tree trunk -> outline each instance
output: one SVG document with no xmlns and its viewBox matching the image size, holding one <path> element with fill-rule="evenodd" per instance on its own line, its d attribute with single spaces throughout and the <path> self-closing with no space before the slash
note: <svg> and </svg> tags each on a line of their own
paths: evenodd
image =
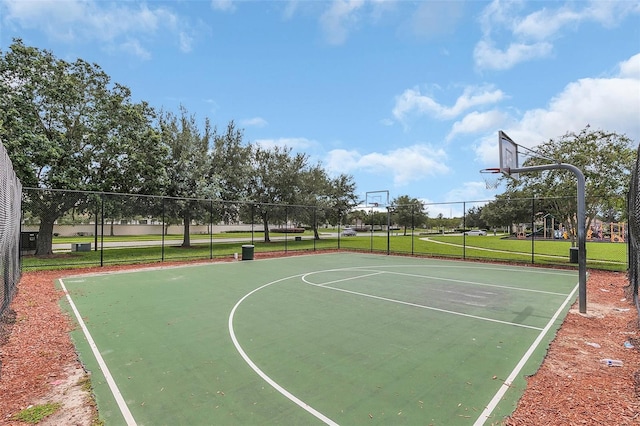
<svg viewBox="0 0 640 426">
<path fill-rule="evenodd" d="M 45 256 L 53 254 L 52 250 L 52 246 L 53 230 L 55 219 L 46 219 L 42 218 L 39 226 L 39 230 L 36 243 L 36 250 L 35 255 L 40 256 Z"/>
<path fill-rule="evenodd" d="M 264 241 L 265 243 L 269 243 L 270 241 L 269 233 L 268 220 L 268 215 L 264 214 L 262 218 L 263 219 L 264 233 Z"/>
<path fill-rule="evenodd" d="M 190 214 L 191 213 L 187 212 L 184 215 L 183 221 L 184 227 L 184 234 L 182 247 L 186 248 L 191 247 L 190 240 Z"/>
<path fill-rule="evenodd" d="M 313 228 L 314 234 L 314 239 L 316 240 L 320 240 L 318 229 L 318 227 L 317 223 L 315 223 Z"/>
</svg>

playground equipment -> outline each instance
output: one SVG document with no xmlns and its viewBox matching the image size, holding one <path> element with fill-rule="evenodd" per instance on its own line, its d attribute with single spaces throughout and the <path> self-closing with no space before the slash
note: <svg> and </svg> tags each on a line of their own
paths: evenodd
<svg viewBox="0 0 640 426">
<path fill-rule="evenodd" d="M 625 242 L 625 228 L 626 224 L 624 223 L 611 223 L 610 226 L 610 238 L 611 242 Z"/>
</svg>

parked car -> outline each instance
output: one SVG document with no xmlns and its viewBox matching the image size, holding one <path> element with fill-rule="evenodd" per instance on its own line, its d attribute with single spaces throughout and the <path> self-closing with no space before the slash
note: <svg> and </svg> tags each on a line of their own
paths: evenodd
<svg viewBox="0 0 640 426">
<path fill-rule="evenodd" d="M 345 236 L 356 236 L 357 234 L 357 233 L 354 229 L 350 228 L 345 228 L 344 230 L 343 228 L 342 235 Z"/>
<path fill-rule="evenodd" d="M 470 236 L 485 236 L 487 235 L 487 231 L 483 229 L 479 230 L 470 230 L 465 232 L 464 234 Z"/>
</svg>

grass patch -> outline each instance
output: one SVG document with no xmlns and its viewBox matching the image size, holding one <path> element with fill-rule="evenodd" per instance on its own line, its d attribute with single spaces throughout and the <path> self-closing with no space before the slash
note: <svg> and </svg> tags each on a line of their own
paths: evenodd
<svg viewBox="0 0 640 426">
<path fill-rule="evenodd" d="M 31 406 L 23 410 L 12 416 L 12 420 L 22 421 L 31 424 L 36 424 L 43 420 L 43 419 L 59 410 L 62 406 L 61 403 L 45 403 L 47 404 L 42 404 Z"/>
<path fill-rule="evenodd" d="M 578 267 L 569 263 L 570 242 L 565 240 L 512 239 L 495 236 L 433 235 L 426 240 L 423 235 L 417 234 L 404 236 L 401 232 L 391 233 L 388 240 L 386 232 L 367 233 L 363 232 L 354 237 L 338 237 L 334 234 L 322 235 L 320 240 L 305 238 L 297 242 L 291 235 L 285 240 L 281 235 L 266 244 L 259 236 L 251 240 L 251 234 L 236 234 L 244 238 L 230 239 L 219 239 L 225 234 L 216 234 L 213 239 L 206 242 L 194 239 L 192 246 L 187 248 L 181 247 L 182 239 L 165 239 L 164 248 L 159 245 L 139 247 L 105 247 L 104 251 L 78 252 L 61 252 L 48 257 L 25 256 L 22 260 L 24 270 L 43 270 L 119 264 L 151 263 L 169 261 L 202 260 L 230 257 L 241 253 L 243 244 L 254 244 L 256 254 L 264 252 L 314 251 L 328 249 L 338 249 L 454 258 L 504 261 L 508 262 L 571 266 Z M 626 244 L 589 241 L 587 245 L 587 267 L 606 270 L 625 271 L 627 267 L 627 249 Z M 120 237 L 120 241 L 124 243 L 132 239 Z"/>
</svg>

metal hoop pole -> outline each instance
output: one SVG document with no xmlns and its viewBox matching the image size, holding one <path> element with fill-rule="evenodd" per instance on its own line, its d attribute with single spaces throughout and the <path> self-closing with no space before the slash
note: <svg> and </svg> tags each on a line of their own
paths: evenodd
<svg viewBox="0 0 640 426">
<path fill-rule="evenodd" d="M 521 173 L 557 169 L 564 169 L 572 171 L 577 179 L 577 193 L 578 249 L 579 283 L 579 313 L 586 313 L 587 310 L 586 303 L 586 232 L 585 228 L 586 224 L 585 177 L 581 170 L 574 165 L 563 163 L 558 164 L 553 164 L 525 167 L 523 168 L 511 169 L 510 172 L 515 173 Z"/>
</svg>

